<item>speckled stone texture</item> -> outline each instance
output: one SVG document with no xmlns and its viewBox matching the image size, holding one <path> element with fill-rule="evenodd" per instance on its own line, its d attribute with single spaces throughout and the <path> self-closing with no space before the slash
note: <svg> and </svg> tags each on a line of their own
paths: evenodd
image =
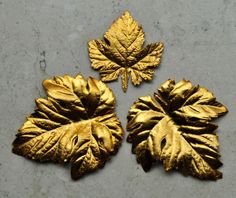
<svg viewBox="0 0 236 198">
<path fill-rule="evenodd" d="M 234 198 L 236 193 L 236 173 L 235 169 L 236 153 L 236 99 L 236 0 L 164 0 L 135 0 L 131 1 L 119 0 L 89 0 L 0 0 L 0 144 L 0 198 L 23 198 L 112 198 L 158 198 L 180 198 L 184 197 L 199 198 Z M 123 93 L 118 82 L 109 83 L 110 87 L 114 90 L 117 97 L 117 113 L 125 128 L 127 111 L 133 102 L 140 96 L 153 93 L 160 84 L 169 78 L 174 78 L 177 82 L 183 78 L 191 80 L 195 84 L 199 84 L 206 87 L 214 93 L 219 101 L 228 106 L 229 112 L 226 116 L 218 121 L 219 127 L 220 149 L 224 166 L 220 169 L 223 173 L 223 179 L 216 182 L 199 180 L 191 177 L 184 177 L 179 172 L 165 173 L 162 166 L 156 166 L 149 173 L 145 173 L 135 159 L 135 155 L 131 155 L 131 145 L 124 141 L 117 155 L 106 164 L 105 168 L 87 176 L 76 182 L 71 180 L 68 167 L 52 164 L 44 164 L 36 163 L 11 153 L 11 144 L 18 129 L 24 121 L 26 116 L 33 111 L 35 98 L 46 96 L 41 85 L 42 80 L 57 75 L 67 74 L 75 75 L 80 72 L 86 77 L 90 76 L 99 77 L 97 72 L 90 67 L 87 49 L 87 41 L 97 38 L 101 38 L 113 20 L 122 14 L 124 10 L 129 10 L 133 16 L 143 27 L 146 34 L 146 42 L 163 41 L 165 45 L 165 49 L 161 65 L 156 71 L 153 82 L 143 84 L 137 88 L 130 84 L 127 94 Z"/>
</svg>

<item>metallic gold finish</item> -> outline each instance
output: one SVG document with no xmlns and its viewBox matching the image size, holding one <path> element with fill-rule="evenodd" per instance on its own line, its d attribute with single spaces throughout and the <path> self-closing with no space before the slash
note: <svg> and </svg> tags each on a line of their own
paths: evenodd
<svg viewBox="0 0 236 198">
<path fill-rule="evenodd" d="M 218 146 L 218 137 L 215 132 L 217 125 L 211 123 L 212 120 L 228 112 L 226 107 L 218 102 L 212 93 L 200 86 L 193 86 L 190 81 L 183 80 L 176 84 L 173 80 L 166 80 L 154 95 L 154 98 L 148 96 L 140 97 L 133 105 L 129 111 L 128 118 L 127 130 L 131 131 L 128 136 L 127 141 L 132 143 L 132 152 L 136 154 L 137 160 L 147 172 L 151 167 L 153 162 L 161 161 L 166 171 L 177 169 L 187 175 L 191 175 L 203 179 L 207 179 L 216 180 L 222 177 L 222 173 L 216 169 L 222 165 L 219 159 L 220 156 Z"/>
<path fill-rule="evenodd" d="M 105 82 L 112 81 L 116 80 L 121 74 L 123 92 L 126 92 L 128 85 L 129 76 L 131 76 L 132 83 L 136 86 L 140 84 L 144 80 L 151 80 L 154 73 L 153 68 L 159 65 L 163 50 L 164 46 L 161 42 L 155 43 L 150 44 L 143 48 L 142 47 L 144 43 L 144 33 L 141 26 L 133 19 L 129 12 L 126 11 L 122 16 L 115 21 L 104 35 L 104 41 L 100 40 L 93 40 L 88 43 L 89 47 L 89 55 L 92 63 L 92 67 L 100 72 L 101 80 Z"/>
<path fill-rule="evenodd" d="M 115 103 L 115 98 L 111 90 L 102 82 L 90 77 L 87 81 L 80 75 L 75 78 L 66 75 L 62 77 L 55 77 L 52 79 L 46 80 L 42 83 L 48 95 L 47 99 L 40 98 L 35 100 L 37 107 L 34 113 L 29 116 L 24 124 L 19 130 L 13 143 L 13 152 L 39 162 L 51 161 L 64 164 L 71 164 L 71 177 L 76 180 L 85 174 L 93 171 L 104 166 L 110 155 L 115 154 L 122 140 L 123 132 L 120 122 L 114 113 Z"/>
</svg>

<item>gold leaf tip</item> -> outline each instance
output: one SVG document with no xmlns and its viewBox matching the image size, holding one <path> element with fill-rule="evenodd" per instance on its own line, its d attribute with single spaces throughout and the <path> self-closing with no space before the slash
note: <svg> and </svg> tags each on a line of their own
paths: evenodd
<svg viewBox="0 0 236 198">
<path fill-rule="evenodd" d="M 133 18 L 131 14 L 127 9 L 123 14 L 123 16 L 127 17 L 128 18 Z"/>
</svg>

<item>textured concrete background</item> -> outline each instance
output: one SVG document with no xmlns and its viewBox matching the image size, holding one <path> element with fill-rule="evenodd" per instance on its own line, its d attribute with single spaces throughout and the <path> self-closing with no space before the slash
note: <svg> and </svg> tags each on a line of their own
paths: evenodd
<svg viewBox="0 0 236 198">
<path fill-rule="evenodd" d="M 128 198 L 135 197 L 140 198 L 169 197 L 220 198 L 224 197 L 231 198 L 235 197 L 236 191 L 235 185 L 236 177 L 235 165 L 236 159 L 236 131 L 235 127 L 236 119 L 236 85 L 235 81 L 236 69 L 236 1 L 232 0 L 162 0 L 135 0 L 131 1 L 119 0 L 108 1 L 104 0 L 95 1 L 69 0 L 0 0 L 0 144 L 0 198 L 23 198 L 54 198 L 58 197 L 67 198 L 77 197 L 82 198 Z M 46 96 L 40 84 L 42 80 L 55 75 L 69 74 L 74 76 L 80 71 L 85 77 L 92 76 L 99 77 L 97 72 L 91 69 L 87 51 L 87 41 L 94 38 L 100 38 L 114 19 L 121 15 L 125 10 L 129 10 L 132 14 L 142 25 L 146 34 L 146 43 L 162 40 L 165 44 L 165 50 L 161 65 L 156 71 L 154 80 L 150 83 L 143 83 L 138 89 L 130 84 L 127 94 L 121 92 L 120 81 L 108 84 L 116 92 L 117 100 L 117 114 L 125 127 L 127 110 L 138 97 L 143 95 L 152 94 L 160 84 L 169 78 L 174 78 L 177 82 L 183 78 L 189 79 L 195 84 L 199 84 L 214 92 L 220 102 L 228 106 L 230 112 L 223 118 L 218 121 L 219 125 L 220 148 L 224 165 L 220 170 L 224 173 L 223 179 L 216 182 L 200 181 L 191 177 L 185 177 L 177 172 L 166 174 L 161 166 L 156 166 L 148 173 L 144 173 L 141 167 L 136 163 L 135 156 L 130 153 L 131 146 L 124 141 L 118 153 L 103 169 L 76 182 L 70 179 L 69 169 L 59 165 L 36 163 L 11 153 L 11 144 L 17 130 L 25 120 L 25 116 L 33 111 L 35 98 Z"/>
</svg>

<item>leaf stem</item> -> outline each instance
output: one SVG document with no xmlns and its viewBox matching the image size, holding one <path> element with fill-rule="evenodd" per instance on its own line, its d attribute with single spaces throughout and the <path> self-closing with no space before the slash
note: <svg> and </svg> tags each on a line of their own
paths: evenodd
<svg viewBox="0 0 236 198">
<path fill-rule="evenodd" d="M 126 92 L 128 87 L 128 72 L 126 68 L 122 74 L 121 78 L 122 82 L 122 88 L 124 92 Z"/>
</svg>

